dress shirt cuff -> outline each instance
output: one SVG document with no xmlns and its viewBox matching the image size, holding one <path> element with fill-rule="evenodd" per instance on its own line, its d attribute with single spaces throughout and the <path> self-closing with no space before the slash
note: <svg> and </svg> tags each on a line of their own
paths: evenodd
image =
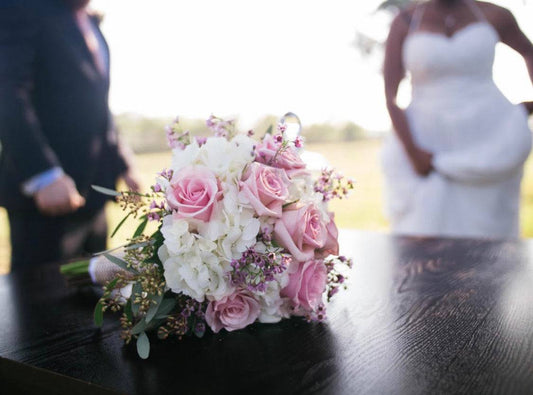
<svg viewBox="0 0 533 395">
<path fill-rule="evenodd" d="M 64 170 L 60 167 L 54 167 L 49 169 L 34 176 L 22 184 L 22 191 L 25 196 L 32 197 L 36 192 L 45 187 L 51 184 L 59 178 L 64 175 Z"/>
<path fill-rule="evenodd" d="M 90 276 L 91 280 L 93 284 L 97 284 L 97 280 L 96 271 L 97 262 L 99 258 L 100 257 L 96 256 L 90 259 L 88 268 L 88 272 Z"/>
</svg>

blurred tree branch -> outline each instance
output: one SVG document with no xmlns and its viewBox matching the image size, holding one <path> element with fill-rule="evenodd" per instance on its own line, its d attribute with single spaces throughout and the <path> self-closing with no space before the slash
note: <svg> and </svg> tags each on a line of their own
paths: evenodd
<svg viewBox="0 0 533 395">
<path fill-rule="evenodd" d="M 379 40 L 359 30 L 355 32 L 354 46 L 357 50 L 362 56 L 367 57 L 373 54 L 376 50 L 381 51 L 384 44 Z M 401 9 L 411 2 L 413 0 L 385 0 L 380 3 L 374 12 L 379 12 L 383 11 L 394 15 Z"/>
</svg>

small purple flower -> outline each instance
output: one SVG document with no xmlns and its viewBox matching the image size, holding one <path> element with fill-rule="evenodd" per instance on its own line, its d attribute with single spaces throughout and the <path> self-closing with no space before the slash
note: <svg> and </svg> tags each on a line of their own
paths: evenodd
<svg viewBox="0 0 533 395">
<path fill-rule="evenodd" d="M 147 218 L 152 221 L 159 221 L 161 219 L 160 215 L 156 212 L 150 212 L 149 214 L 148 212 Z"/>
<path fill-rule="evenodd" d="M 264 292 L 267 287 L 267 283 L 274 280 L 274 274 L 282 273 L 285 269 L 283 256 L 278 257 L 275 253 L 261 253 L 256 251 L 251 247 L 242 254 L 241 259 L 235 260 L 230 263 L 232 270 L 227 274 L 233 286 L 244 288 L 252 292 Z"/>
<path fill-rule="evenodd" d="M 204 145 L 207 141 L 207 137 L 197 136 L 195 138 L 199 146 L 200 146 Z"/>
</svg>

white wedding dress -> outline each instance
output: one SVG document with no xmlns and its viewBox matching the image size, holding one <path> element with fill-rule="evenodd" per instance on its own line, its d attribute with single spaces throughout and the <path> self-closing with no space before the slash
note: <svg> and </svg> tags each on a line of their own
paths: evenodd
<svg viewBox="0 0 533 395">
<path fill-rule="evenodd" d="M 385 144 L 382 154 L 385 183 L 386 206 L 394 233 L 427 236 L 435 235 L 461 237 L 502 238 L 515 238 L 519 236 L 519 209 L 520 187 L 524 163 L 531 149 L 531 132 L 528 127 L 528 116 L 524 106 L 511 104 L 497 88 L 492 79 L 492 69 L 496 45 L 499 40 L 498 34 L 473 2 L 467 1 L 478 20 L 463 28 L 450 37 L 441 34 L 417 30 L 425 6 L 418 6 L 412 19 L 411 30 L 404 43 L 403 52 L 404 65 L 410 74 L 412 85 L 412 98 L 406 114 L 414 140 L 424 149 L 434 154 L 433 161 L 434 170 L 428 177 L 420 177 L 414 171 L 399 140 L 393 133 Z"/>
</svg>

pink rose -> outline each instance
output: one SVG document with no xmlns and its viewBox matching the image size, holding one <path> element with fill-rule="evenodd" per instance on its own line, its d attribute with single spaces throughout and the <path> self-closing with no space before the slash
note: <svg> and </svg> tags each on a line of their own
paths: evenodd
<svg viewBox="0 0 533 395">
<path fill-rule="evenodd" d="M 291 178 L 293 175 L 307 174 L 306 165 L 299 156 L 297 151 L 292 146 L 288 146 L 281 150 L 281 144 L 276 142 L 270 134 L 267 134 L 260 143 L 256 146 L 256 161 L 274 167 L 284 169 Z"/>
<path fill-rule="evenodd" d="M 259 304 L 254 298 L 247 294 L 238 292 L 225 297 L 218 301 L 211 301 L 207 308 L 205 317 L 207 323 L 216 334 L 223 328 L 229 331 L 241 329 L 253 323 L 258 317 L 260 313 L 260 308 Z"/>
<path fill-rule="evenodd" d="M 315 250 L 324 247 L 327 239 L 327 229 L 321 218 L 321 213 L 314 204 L 306 205 L 293 204 L 283 211 L 282 217 L 276 221 L 274 228 L 274 239 L 292 255 L 296 261 L 301 262 L 314 258 L 315 254 Z"/>
<path fill-rule="evenodd" d="M 292 307 L 296 308 L 301 307 L 308 311 L 314 311 L 322 300 L 322 296 L 326 288 L 327 274 L 327 270 L 322 260 L 310 260 L 306 262 L 301 262 L 296 265 L 294 271 L 289 273 L 289 282 L 287 286 L 283 288 L 280 294 L 283 297 L 290 298 Z"/>
<path fill-rule="evenodd" d="M 194 218 L 206 222 L 210 220 L 218 203 L 222 198 L 222 193 L 218 181 L 215 176 L 209 169 L 199 166 L 189 166 L 175 173 L 170 182 L 170 186 L 166 192 L 167 201 L 170 207 L 178 211 L 177 213 L 178 217 L 187 218 Z"/>
<path fill-rule="evenodd" d="M 334 213 L 331 212 L 329 213 L 330 219 L 326 226 L 327 237 L 324 245 L 321 249 L 317 251 L 315 256 L 319 258 L 324 258 L 330 255 L 339 255 L 338 230 L 334 221 Z"/>
<path fill-rule="evenodd" d="M 288 178 L 284 170 L 278 169 L 254 162 L 249 167 L 241 182 L 239 183 L 242 195 L 248 200 L 258 215 L 264 215 L 272 217 L 281 218 L 282 212 L 282 207 L 289 195 L 287 186 L 289 182 Z"/>
</svg>

